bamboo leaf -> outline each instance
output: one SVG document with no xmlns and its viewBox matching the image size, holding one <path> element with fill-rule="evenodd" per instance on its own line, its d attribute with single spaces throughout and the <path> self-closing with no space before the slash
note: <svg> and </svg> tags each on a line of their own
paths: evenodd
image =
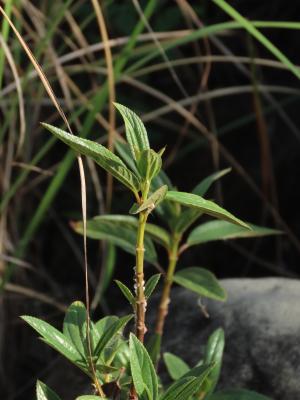
<svg viewBox="0 0 300 400">
<path fill-rule="evenodd" d="M 168 191 L 168 187 L 169 186 L 165 185 L 158 189 L 147 198 L 141 205 L 135 204 L 134 205 L 129 212 L 132 214 L 136 214 L 146 210 L 148 210 L 152 211 L 158 204 L 164 200 Z"/>
<path fill-rule="evenodd" d="M 139 153 L 150 148 L 147 133 L 144 125 L 140 118 L 132 111 L 128 108 L 118 103 L 113 103 L 121 114 L 125 123 L 126 133 L 126 137 L 131 149 L 131 152 L 134 159 L 137 160 Z"/>
<path fill-rule="evenodd" d="M 144 291 L 146 299 L 149 299 L 151 295 L 155 289 L 158 283 L 161 276 L 161 274 L 159 273 L 157 274 L 155 274 L 149 278 L 145 285 L 145 291 Z"/>
<path fill-rule="evenodd" d="M 194 292 L 195 292 L 201 296 L 210 298 L 221 301 L 225 301 L 227 296 L 225 291 L 219 283 L 214 274 L 206 269 L 198 267 L 188 267 L 190 268 L 185 268 L 180 271 L 176 273 L 173 279 L 176 283 Z"/>
<path fill-rule="evenodd" d="M 190 370 L 190 367 L 179 357 L 171 353 L 166 352 L 163 356 L 166 367 L 171 378 L 175 381 L 179 379 L 184 375 Z"/>
<path fill-rule="evenodd" d="M 226 220 L 235 224 L 240 225 L 246 228 L 249 228 L 248 225 L 212 201 L 206 200 L 200 196 L 193 194 L 182 192 L 172 191 L 168 191 L 166 195 L 166 199 L 172 201 L 177 202 L 185 206 L 195 208 L 202 212 L 212 216 L 216 218 Z"/>
<path fill-rule="evenodd" d="M 211 221 L 202 224 L 198 226 L 193 230 L 192 230 L 187 239 L 187 244 L 190 246 L 196 245 L 212 241 L 219 240 L 246 238 L 258 237 L 272 235 L 277 235 L 282 233 L 281 231 L 259 226 L 253 224 L 247 223 L 251 230 L 236 225 L 226 221 L 217 220 L 219 221 Z"/>
<path fill-rule="evenodd" d="M 158 383 L 156 373 L 153 364 L 149 355 L 142 343 L 138 340 L 136 336 L 131 333 L 129 341 L 130 355 L 130 364 L 133 382 L 138 395 L 140 400 L 156 400 L 158 397 Z"/>
<path fill-rule="evenodd" d="M 103 146 L 90 140 L 78 137 L 79 136 L 72 135 L 60 129 L 45 123 L 41 124 L 54 135 L 78 153 L 82 154 L 92 159 L 99 165 L 135 193 L 139 192 L 140 184 L 138 177 L 131 171 L 127 167 L 121 159 L 113 153 Z"/>
<path fill-rule="evenodd" d="M 48 386 L 42 382 L 38 380 L 36 386 L 36 392 L 37 400 L 61 400 L 59 396 L 51 389 Z"/>
</svg>

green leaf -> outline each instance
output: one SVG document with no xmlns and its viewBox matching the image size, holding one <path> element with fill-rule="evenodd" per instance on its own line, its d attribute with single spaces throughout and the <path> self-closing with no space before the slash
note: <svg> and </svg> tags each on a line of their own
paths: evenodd
<svg viewBox="0 0 300 400">
<path fill-rule="evenodd" d="M 35 317 L 27 316 L 20 317 L 24 320 L 34 329 L 40 334 L 45 342 L 50 346 L 63 355 L 72 362 L 78 366 L 78 363 L 83 361 L 82 357 L 78 351 L 68 338 L 62 333 L 48 323 Z"/>
<path fill-rule="evenodd" d="M 140 183 L 138 177 L 133 172 L 129 170 L 121 159 L 113 153 L 103 146 L 97 143 L 68 133 L 60 129 L 46 123 L 42 123 L 42 125 L 59 139 L 61 140 L 78 153 L 82 154 L 91 158 L 99 165 L 108 172 L 109 172 L 117 179 L 136 194 L 140 188 Z"/>
<path fill-rule="evenodd" d="M 203 384 L 207 376 L 211 369 L 211 367 L 202 366 L 194 368 L 186 373 L 183 377 L 173 383 L 168 389 L 162 396 L 160 400 L 186 400 L 200 391 Z"/>
<path fill-rule="evenodd" d="M 118 319 L 114 322 L 105 330 L 101 336 L 99 341 L 96 345 L 94 353 L 98 359 L 101 355 L 101 354 L 105 348 L 114 338 L 126 325 L 133 317 L 133 315 L 129 315 Z M 97 329 L 97 325 L 96 323 L 96 327 Z"/>
<path fill-rule="evenodd" d="M 204 213 L 196 209 L 187 209 L 182 212 L 177 221 L 174 228 L 175 231 L 182 234 Z M 204 179 L 194 188 L 192 193 L 203 197 L 214 182 L 229 172 L 232 168 L 228 168 L 217 172 L 209 176 Z"/>
<path fill-rule="evenodd" d="M 219 240 L 245 238 L 258 237 L 272 235 L 277 235 L 282 233 L 281 231 L 275 230 L 269 228 L 263 227 L 248 223 L 246 224 L 252 229 L 250 230 L 236 225 L 226 221 L 217 220 L 219 221 L 211 221 L 202 224 L 192 230 L 188 237 L 187 242 L 188 246 L 196 245 L 212 241 Z"/>
<path fill-rule="evenodd" d="M 65 315 L 63 326 L 63 333 L 70 341 L 82 356 L 82 358 L 86 358 L 87 353 L 86 332 L 86 327 L 87 315 L 85 305 L 79 301 L 74 301 L 70 306 L 67 311 Z"/>
<path fill-rule="evenodd" d="M 130 170 L 134 172 L 136 176 L 139 176 L 139 171 L 138 173 L 137 167 L 135 161 L 132 157 L 132 156 L 129 144 L 125 142 L 122 142 L 117 140 L 116 142 L 115 140 L 115 147 L 118 154 L 121 158 L 126 164 L 129 168 Z"/>
<path fill-rule="evenodd" d="M 93 395 L 82 395 L 84 396 L 77 397 L 76 400 L 108 400 L 106 399 L 105 398 Z"/>
<path fill-rule="evenodd" d="M 165 200 L 156 207 L 155 212 L 171 227 L 174 221 L 178 217 L 180 209 L 180 205 L 176 203 Z M 169 178 L 162 169 L 157 176 L 152 180 L 151 185 L 151 192 L 155 191 L 163 185 L 167 185 L 170 190 L 175 190 Z"/>
<path fill-rule="evenodd" d="M 36 392 L 37 400 L 61 400 L 59 396 L 51 389 L 45 384 L 38 380 L 36 386 Z"/>
<path fill-rule="evenodd" d="M 178 380 L 190 370 L 190 367 L 179 357 L 171 353 L 166 352 L 163 356 L 168 372 L 170 376 L 173 380 Z"/>
<path fill-rule="evenodd" d="M 118 103 L 114 103 L 114 104 L 121 114 L 125 123 L 126 133 L 126 137 L 131 149 L 131 152 L 134 159 L 137 160 L 139 153 L 145 150 L 150 149 L 149 144 L 147 133 L 144 125 L 140 118 L 132 111 L 128 108 Z"/>
<path fill-rule="evenodd" d="M 151 149 L 146 149 L 148 150 L 143 150 L 140 154 L 137 162 L 137 166 L 139 173 L 139 174 L 143 180 L 144 181 L 149 182 L 158 174 L 161 169 L 162 165 L 162 160 L 160 155 L 153 150 Z"/>
<path fill-rule="evenodd" d="M 121 291 L 125 297 L 129 302 L 133 307 L 135 304 L 135 298 L 133 294 L 129 288 L 120 281 L 119 280 L 115 280 L 116 283 Z"/>
<path fill-rule="evenodd" d="M 146 210 L 152 211 L 160 202 L 164 200 L 168 191 L 168 187 L 169 186 L 165 185 L 158 189 L 153 193 L 140 205 L 135 204 L 131 209 L 129 212 L 132 214 L 136 214 Z"/>
<path fill-rule="evenodd" d="M 133 229 L 132 226 L 125 226 L 125 224 L 120 225 L 115 221 L 111 221 L 107 218 L 106 220 L 97 218 L 98 219 L 87 220 L 87 237 L 94 239 L 100 240 L 104 240 L 121 248 L 125 251 L 131 254 L 136 255 L 136 229 Z M 144 245 L 145 249 L 145 260 L 151 263 L 155 264 L 157 260 L 157 256 L 155 248 L 152 241 L 149 237 L 145 237 Z M 72 224 L 73 229 L 79 234 L 83 235 L 83 224 L 81 220 Z"/>
<path fill-rule="evenodd" d="M 117 225 L 118 227 L 123 226 L 130 228 L 136 233 L 138 225 L 138 220 L 136 217 L 125 215 L 103 215 L 97 216 L 93 218 L 94 221 L 113 223 Z M 154 241 L 168 249 L 170 244 L 170 236 L 168 232 L 164 229 L 159 226 L 152 224 L 147 222 L 145 231 L 147 235 L 151 237 Z"/>
<path fill-rule="evenodd" d="M 248 225 L 215 203 L 211 201 L 205 199 L 197 195 L 183 192 L 172 191 L 168 191 L 166 195 L 166 199 L 172 201 L 177 202 L 185 206 L 195 208 L 202 212 L 212 216 L 223 220 L 227 220 L 235 224 L 248 228 Z"/>
<path fill-rule="evenodd" d="M 232 390 L 226 390 L 218 392 L 210 396 L 209 400 L 271 400 L 271 398 L 265 396 L 252 391 L 240 389 L 236 389 Z"/>
<path fill-rule="evenodd" d="M 225 290 L 221 286 L 213 273 L 212 273 L 206 269 L 198 267 L 188 267 L 190 268 L 185 268 L 180 271 L 176 273 L 173 279 L 176 283 L 194 292 L 195 292 L 201 296 L 210 298 L 221 301 L 225 301 L 227 296 Z"/>
<path fill-rule="evenodd" d="M 153 364 L 149 355 L 142 343 L 138 340 L 136 336 L 131 333 L 129 341 L 130 355 L 130 364 L 133 382 L 135 388 L 140 400 L 156 400 L 158 397 L 158 383 L 156 373 Z"/>
<path fill-rule="evenodd" d="M 227 168 L 220 171 L 218 171 L 210 175 L 204 179 L 193 189 L 192 193 L 203 197 L 214 182 L 230 172 L 231 170 L 231 168 Z"/>
<path fill-rule="evenodd" d="M 211 334 L 208 340 L 205 350 L 204 361 L 205 365 L 209 365 L 209 364 L 213 365 L 211 371 L 207 377 L 203 391 L 207 396 L 214 392 L 214 390 L 218 382 L 221 370 L 223 354 L 224 350 L 225 342 L 224 333 L 223 329 L 219 328 Z"/>
<path fill-rule="evenodd" d="M 147 300 L 148 300 L 156 287 L 158 283 L 161 276 L 161 274 L 159 273 L 157 274 L 155 274 L 149 278 L 150 279 L 146 282 L 145 287 L 144 293 Z"/>
</svg>

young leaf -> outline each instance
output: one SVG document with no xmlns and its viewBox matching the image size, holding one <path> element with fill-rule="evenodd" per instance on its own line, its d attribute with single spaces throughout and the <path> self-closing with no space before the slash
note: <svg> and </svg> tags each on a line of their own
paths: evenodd
<svg viewBox="0 0 300 400">
<path fill-rule="evenodd" d="M 125 123 L 126 133 L 126 137 L 131 149 L 131 152 L 134 159 L 137 160 L 139 153 L 145 150 L 150 149 L 149 144 L 147 133 L 144 125 L 140 118 L 132 111 L 128 108 L 118 103 L 114 103 L 114 104 L 121 114 Z"/>
<path fill-rule="evenodd" d="M 162 162 L 161 156 L 153 150 L 151 149 L 146 149 L 148 150 L 143 150 L 140 154 L 137 163 L 137 167 L 140 175 L 143 181 L 147 181 L 151 182 L 151 181 L 159 172 L 161 170 Z"/>
<path fill-rule="evenodd" d="M 87 315 L 85 305 L 79 301 L 74 301 L 70 306 L 67 311 L 65 315 L 63 326 L 63 333 L 70 341 L 78 351 L 81 354 L 82 358 L 85 358 L 87 353 L 86 338 L 86 325 Z"/>
<path fill-rule="evenodd" d="M 140 188 L 140 183 L 138 177 L 133 172 L 129 170 L 121 159 L 103 146 L 97 143 L 68 133 L 60 129 L 45 123 L 41 123 L 44 127 L 74 150 L 79 153 L 89 157 L 95 161 L 99 165 L 108 172 L 109 172 L 117 179 L 136 194 Z"/>
<path fill-rule="evenodd" d="M 121 291 L 125 297 L 129 302 L 133 307 L 135 304 L 135 298 L 133 294 L 129 288 L 121 282 L 119 280 L 115 280 L 116 283 Z"/>
<path fill-rule="evenodd" d="M 205 199 L 197 195 L 183 192 L 172 191 L 168 191 L 166 195 L 166 199 L 172 201 L 177 202 L 185 206 L 195 208 L 202 212 L 220 219 L 227 220 L 233 223 L 244 227 L 249 229 L 248 225 L 215 203 L 211 201 Z"/>
<path fill-rule="evenodd" d="M 198 267 L 188 267 L 190 268 L 185 268 L 180 271 L 176 273 L 173 279 L 176 283 L 194 292 L 195 292 L 201 296 L 210 298 L 221 301 L 226 301 L 226 292 L 219 283 L 214 274 L 206 269 Z"/>
<path fill-rule="evenodd" d="M 129 144 L 125 142 L 122 142 L 117 140 L 116 139 L 115 144 L 116 151 L 121 158 L 129 168 L 130 170 L 134 172 L 136 176 L 140 176 L 139 175 L 135 161 L 132 157 L 132 156 Z"/>
<path fill-rule="evenodd" d="M 193 189 L 192 193 L 203 197 L 214 182 L 230 172 L 231 170 L 231 168 L 227 168 L 220 171 L 218 171 L 210 175 L 204 179 Z"/>
<path fill-rule="evenodd" d="M 132 319 L 133 315 L 129 315 L 118 319 L 114 322 L 109 327 L 107 330 L 106 329 L 100 338 L 99 342 L 96 344 L 94 352 L 97 358 L 98 358 L 102 355 L 101 354 L 105 348 L 126 325 L 131 319 Z M 96 327 L 97 329 L 97 325 L 96 323 Z"/>
<path fill-rule="evenodd" d="M 143 211 L 148 210 L 152 211 L 161 201 L 165 198 L 168 191 L 168 186 L 164 185 L 157 190 L 153 193 L 140 205 L 135 204 L 131 209 L 129 212 L 132 214 L 137 214 Z"/>
<path fill-rule="evenodd" d="M 42 382 L 38 380 L 36 384 L 36 392 L 37 400 L 61 400 L 59 396 L 51 389 L 45 384 Z"/>
<path fill-rule="evenodd" d="M 270 235 L 277 235 L 282 233 L 281 231 L 275 230 L 268 228 L 258 226 L 253 224 L 247 223 L 251 230 L 236 225 L 226 221 L 217 220 L 215 221 L 210 221 L 202 224 L 195 228 L 188 236 L 187 243 L 189 246 L 196 245 L 212 241 L 219 240 L 245 238 L 258 237 Z"/>
<path fill-rule="evenodd" d="M 171 378 L 175 381 L 179 379 L 184 375 L 190 370 L 189 366 L 179 357 L 170 353 L 166 352 L 163 356 L 166 367 Z"/>
<path fill-rule="evenodd" d="M 205 366 L 210 364 L 213 365 L 211 371 L 206 379 L 204 387 L 202 391 L 208 396 L 213 393 L 219 379 L 221 369 L 223 354 L 225 343 L 224 333 L 223 329 L 219 328 L 213 332 L 209 338 L 205 349 L 204 362 Z"/>
<path fill-rule="evenodd" d="M 40 334 L 45 342 L 50 346 L 56 350 L 67 358 L 72 362 L 77 365 L 79 361 L 83 362 L 82 357 L 78 351 L 68 338 L 62 333 L 48 323 L 35 317 L 27 316 L 20 317 L 25 320 L 28 324 Z"/>
<path fill-rule="evenodd" d="M 218 392 L 217 392 L 209 397 L 209 400 L 271 400 L 271 398 L 265 396 L 257 393 L 256 392 L 242 389 L 236 389 L 232 390 L 226 390 Z"/>
<path fill-rule="evenodd" d="M 145 289 L 144 293 L 147 300 L 148 300 L 156 287 L 159 281 L 161 274 L 159 273 L 157 274 L 155 274 L 149 278 L 145 285 Z"/>
<path fill-rule="evenodd" d="M 138 340 L 136 336 L 131 333 L 129 341 L 130 357 L 130 364 L 133 382 L 135 388 L 140 400 L 156 400 L 158 397 L 158 383 L 156 373 L 152 362 L 150 357 L 142 343 Z"/>
<path fill-rule="evenodd" d="M 87 221 L 87 237 L 100 240 L 105 240 L 121 248 L 125 251 L 131 254 L 135 255 L 136 251 L 136 230 L 132 228 L 132 226 L 121 225 L 114 221 L 96 219 L 92 219 Z M 149 237 L 145 237 L 144 248 L 145 246 L 145 260 L 153 264 L 157 262 L 157 256 L 155 248 L 152 241 Z M 71 224 L 73 228 L 78 234 L 83 234 L 83 225 L 82 220 Z"/>
</svg>

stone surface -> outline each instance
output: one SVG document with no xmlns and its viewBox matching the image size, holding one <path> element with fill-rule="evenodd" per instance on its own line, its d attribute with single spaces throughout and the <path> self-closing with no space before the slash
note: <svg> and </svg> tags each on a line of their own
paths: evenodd
<svg viewBox="0 0 300 400">
<path fill-rule="evenodd" d="M 229 279 L 221 281 L 228 293 L 228 300 L 224 303 L 207 300 L 205 302 L 210 318 L 206 319 L 197 303 L 198 296 L 189 291 L 179 288 L 174 289 L 169 317 L 167 321 L 164 349 L 180 356 L 191 365 L 197 363 L 201 357 L 204 345 L 209 335 L 218 327 L 224 327 L 226 338 L 226 343 L 222 373 L 219 387 L 226 388 L 234 388 L 241 387 L 256 390 L 276 400 L 295 400 L 300 399 L 300 281 L 280 278 L 265 278 L 263 279 Z"/>
</svg>

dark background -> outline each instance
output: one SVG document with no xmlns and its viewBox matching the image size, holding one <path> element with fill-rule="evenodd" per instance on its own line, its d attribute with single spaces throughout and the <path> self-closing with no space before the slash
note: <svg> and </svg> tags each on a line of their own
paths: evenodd
<svg viewBox="0 0 300 400">
<path fill-rule="evenodd" d="M 195 112 L 195 117 L 216 134 L 218 140 L 243 168 L 242 172 L 236 168 L 208 193 L 208 198 L 213 199 L 244 220 L 283 230 L 283 236 L 223 243 L 216 242 L 186 251 L 180 262 L 180 266 L 197 265 L 207 267 L 220 278 L 278 276 L 298 278 L 300 220 L 298 209 L 300 201 L 299 180 L 299 82 L 291 72 L 281 68 L 263 67 L 254 61 L 243 65 L 247 71 L 246 75 L 232 62 L 213 62 L 206 87 L 199 90 L 205 64 L 185 64 L 176 68 L 176 73 L 189 97 L 199 93 L 213 94 L 217 89 L 250 86 L 249 92 L 212 98 L 209 102 L 198 102 Z M 16 267 L 11 282 L 40 292 L 66 305 L 75 299 L 84 299 L 84 285 L 82 266 L 82 238 L 75 234 L 69 226 L 70 220 L 80 220 L 80 190 L 78 168 L 74 163 L 21 258 L 33 266 L 34 271 Z M 33 398 L 33 388 L 37 377 L 52 383 L 59 393 L 63 393 L 62 386 L 69 385 L 64 361 L 37 339 L 35 334 L 18 317 L 23 314 L 37 315 L 60 326 L 63 317 L 62 312 L 31 297 L 17 294 L 7 290 L 1 298 L 1 348 L 0 383 L 4 399 L 19 400 Z M 174 110 L 162 117 L 146 123 L 152 147 L 157 150 L 166 145 L 166 172 L 179 190 L 189 191 L 202 179 L 216 170 L 232 166 L 221 153 L 217 164 L 213 161 L 212 146 L 195 127 L 189 125 L 183 135 L 184 118 Z M 49 185 L 49 179 L 44 179 L 30 186 L 37 175 L 31 173 L 9 204 L 9 222 L 7 227 L 10 244 L 5 252 L 14 256 L 22 237 Z M 42 103 L 38 110 L 34 99 L 47 99 L 46 95 L 37 79 L 24 88 L 26 101 L 27 138 L 20 161 L 30 162 L 48 136 L 39 130 L 38 121 L 50 119 L 55 109 Z M 229 3 L 250 20 L 295 21 L 300 14 L 300 3 L 296 1 L 256 1 L 242 0 Z M 139 17 L 131 1 L 107 1 L 104 8 L 109 36 L 115 38 L 130 35 Z M 243 30 L 239 29 L 222 33 L 216 37 L 235 56 L 253 57 L 274 60 L 274 56 Z M 160 1 L 150 21 L 153 32 L 186 30 L 188 24 L 176 1 Z M 117 101 L 133 109 L 141 116 L 164 105 L 159 99 L 125 83 L 116 85 Z M 300 31 L 269 28 L 261 30 L 294 64 L 299 64 Z M 184 98 L 167 67 L 145 75 L 139 80 L 178 102 Z M 230 20 L 212 1 L 189 1 L 200 22 L 207 26 Z M 166 52 L 169 60 L 183 59 L 207 54 L 206 44 L 202 39 Z M 126 304 L 112 283 L 105 295 L 105 303 L 96 310 L 96 317 L 121 309 Z M 63 144 L 57 143 L 38 166 L 57 174 L 66 149 Z M 102 75 L 90 74 L 84 70 L 73 79 L 83 92 L 96 91 L 105 83 Z M 130 284 L 134 258 L 118 250 L 115 277 Z M 116 182 L 112 206 L 112 213 L 127 213 L 133 200 Z M 98 279 L 102 260 L 98 242 L 88 240 L 90 272 Z M 82 21 L 94 11 L 90 3 L 74 1 L 70 9 L 77 22 Z M 89 172 L 86 167 L 88 194 L 88 215 L 92 217 L 100 212 Z M 89 44 L 99 42 L 99 30 L 95 18 L 91 18 L 83 32 Z M 56 15 L 51 1 L 39 1 L 32 4 L 48 18 L 44 26 Z M 94 121 L 90 138 L 99 138 L 107 133 Z M 17 64 L 21 75 L 25 74 L 28 60 L 21 52 Z M 59 52 L 62 40 L 58 33 L 52 37 L 51 46 Z M 106 193 L 106 175 L 97 168 L 104 197 Z M 220 48 L 209 38 L 210 54 L 221 55 Z M 29 12 L 19 8 L 25 22 L 34 28 Z M 59 26 L 59 30 L 70 36 L 70 28 L 63 19 Z M 63 97 L 60 86 L 54 78 L 53 85 L 59 99 Z M 103 62 L 103 52 L 97 52 L 92 63 L 97 63 L 97 57 Z M 9 42 L 10 46 L 19 46 L 11 33 Z M 40 63 L 46 63 L 49 48 L 45 47 L 45 58 L 41 56 Z M 160 56 L 148 64 L 153 65 L 164 62 Z M 8 72 L 3 86 L 9 84 L 11 78 Z M 7 144 L 4 139 L 1 155 L 5 154 Z M 37 45 L 29 34 L 28 45 Z M 139 58 L 138 54 L 128 62 L 128 66 Z M 9 109 L 9 102 L 1 110 L 5 119 L 3 111 Z M 12 183 L 20 171 L 14 170 Z M 158 222 L 157 216 L 152 215 L 151 222 Z M 265 91 L 254 89 L 265 85 Z M 107 118 L 107 105 L 102 114 Z M 113 48 L 114 56 L 121 48 Z M 147 266 L 147 275 L 154 272 Z M 78 385 L 80 377 L 72 378 Z M 60 122 L 55 116 L 51 123 Z M 257 190 L 248 183 L 250 178 Z M 279 91 L 278 87 L 285 88 L 285 92 Z M 146 2 L 140 2 L 143 9 Z M 165 259 L 162 252 L 162 266 Z M 191 29 L 197 29 L 193 23 Z"/>
</svg>

